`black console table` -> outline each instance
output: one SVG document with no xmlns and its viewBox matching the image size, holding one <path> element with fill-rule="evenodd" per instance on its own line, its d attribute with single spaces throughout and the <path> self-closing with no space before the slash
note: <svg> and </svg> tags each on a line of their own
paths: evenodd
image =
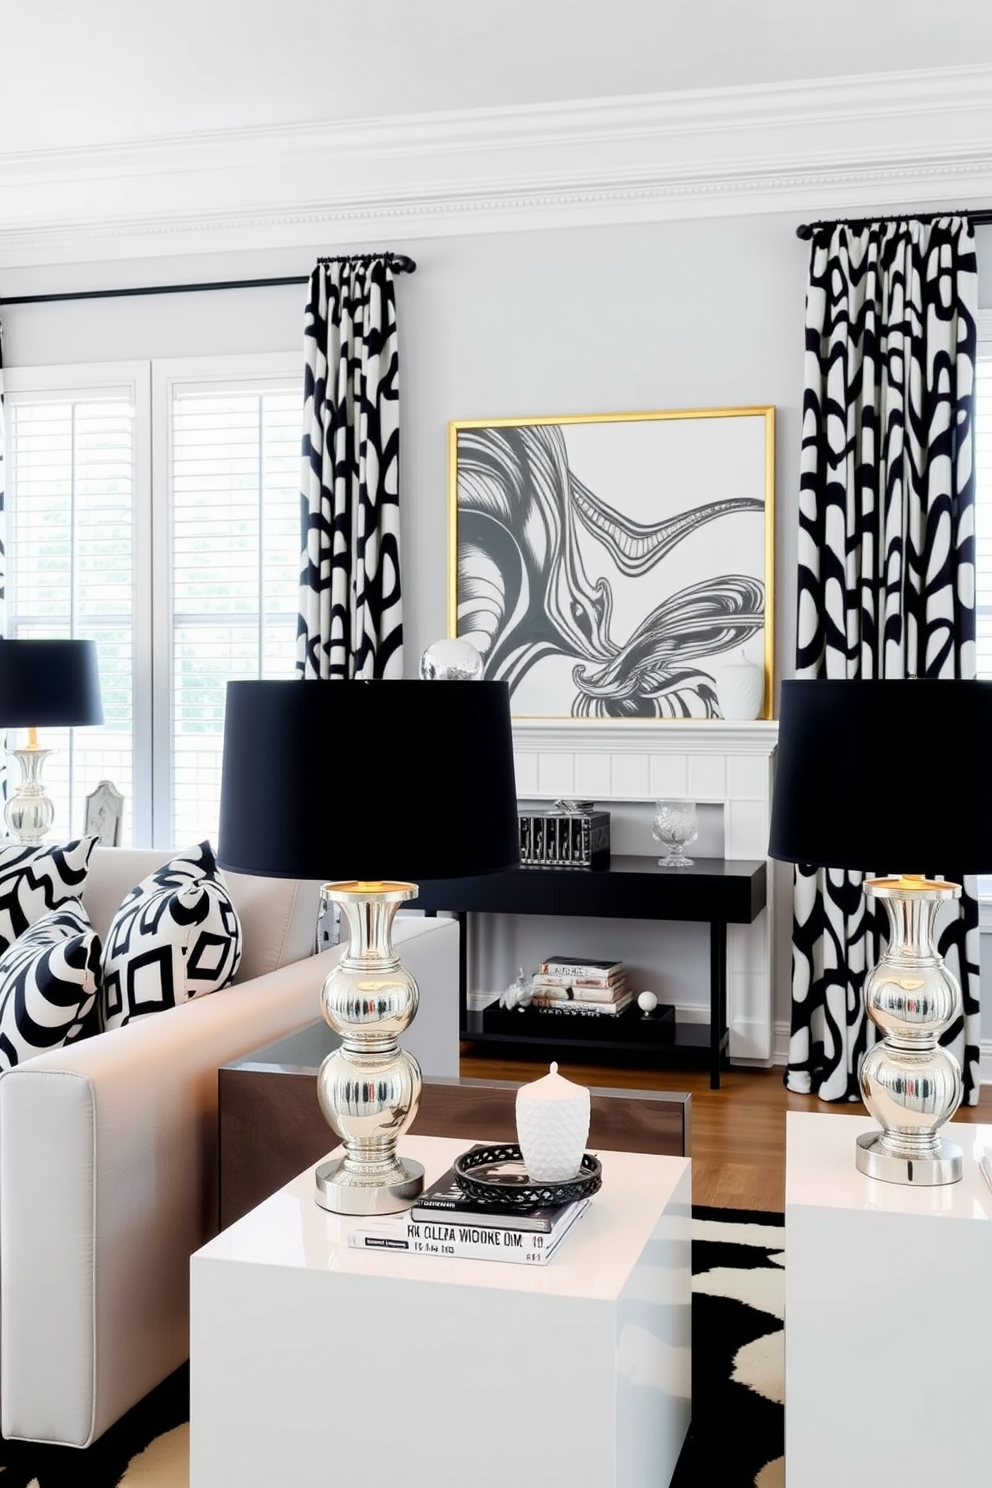
<svg viewBox="0 0 992 1488">
<path fill-rule="evenodd" d="M 766 863 L 762 860 L 696 859 L 691 868 L 663 869 L 652 856 L 614 856 L 608 866 L 598 869 L 520 867 L 476 878 L 426 881 L 408 907 L 455 913 L 461 923 L 460 976 L 461 1038 L 494 1047 L 554 1045 L 558 1049 L 657 1055 L 663 1065 L 708 1057 L 711 1088 L 718 1088 L 728 1045 L 726 936 L 728 923 L 752 924 L 767 903 Z M 469 1028 L 467 1004 L 467 913 L 485 913 L 708 922 L 710 926 L 710 1024 L 677 1025 L 667 1009 L 648 1020 L 635 1006 L 620 1014 L 598 1038 L 597 1019 L 583 1019 L 583 1035 L 571 1035 L 567 1015 L 539 1016 L 487 1008 L 481 1031 Z"/>
</svg>

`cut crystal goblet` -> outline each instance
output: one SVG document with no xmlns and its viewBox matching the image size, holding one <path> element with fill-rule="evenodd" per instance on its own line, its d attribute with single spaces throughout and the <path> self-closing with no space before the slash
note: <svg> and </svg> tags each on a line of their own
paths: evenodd
<svg viewBox="0 0 992 1488">
<path fill-rule="evenodd" d="M 653 838 L 665 848 L 668 856 L 658 859 L 660 867 L 677 867 L 692 866 L 693 860 L 685 854 L 684 849 L 698 838 L 698 820 L 695 802 L 682 800 L 656 800 L 653 819 Z"/>
</svg>

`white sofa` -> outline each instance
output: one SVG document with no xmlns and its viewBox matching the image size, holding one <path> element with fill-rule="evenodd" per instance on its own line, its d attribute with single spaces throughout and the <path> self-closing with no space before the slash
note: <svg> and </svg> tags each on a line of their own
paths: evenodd
<svg viewBox="0 0 992 1488">
<path fill-rule="evenodd" d="M 188 1258 L 217 1228 L 217 1071 L 221 1065 L 319 1018 L 319 987 L 342 948 L 311 956 L 320 885 L 227 874 L 244 930 L 244 952 L 237 983 L 212 995 L 29 1061 L 0 1076 L 0 1429 L 5 1437 L 86 1447 L 188 1357 Z M 412 917 L 396 920 L 393 936 L 405 964 L 421 984 L 431 1017 L 415 1021 L 404 1041 L 430 1076 L 458 1074 L 458 929 L 454 920 Z M 101 934 L 128 889 L 170 856 L 167 852 L 97 848 L 82 899 Z M 328 1151 L 337 1141 L 328 1128 Z"/>
</svg>

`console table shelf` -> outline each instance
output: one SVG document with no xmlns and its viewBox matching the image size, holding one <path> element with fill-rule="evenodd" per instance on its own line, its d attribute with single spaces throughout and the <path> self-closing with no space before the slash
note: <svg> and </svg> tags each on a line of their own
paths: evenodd
<svg viewBox="0 0 992 1488">
<path fill-rule="evenodd" d="M 456 913 L 462 925 L 460 979 L 461 1034 L 464 1039 L 509 1053 L 515 1048 L 546 1045 L 624 1056 L 649 1054 L 663 1065 L 708 1057 L 711 1088 L 718 1088 L 728 1042 L 726 933 L 728 924 L 751 924 L 765 907 L 767 888 L 765 860 L 696 859 L 691 868 L 663 869 L 653 857 L 617 855 L 601 869 L 519 867 L 475 878 L 423 882 L 410 908 Z M 596 918 L 693 921 L 710 924 L 710 1024 L 674 1025 L 662 1017 L 654 1021 L 622 1016 L 631 1036 L 572 1036 L 556 1022 L 546 1033 L 498 1029 L 470 1026 L 467 1005 L 467 915 L 471 913 L 518 914 Z"/>
</svg>

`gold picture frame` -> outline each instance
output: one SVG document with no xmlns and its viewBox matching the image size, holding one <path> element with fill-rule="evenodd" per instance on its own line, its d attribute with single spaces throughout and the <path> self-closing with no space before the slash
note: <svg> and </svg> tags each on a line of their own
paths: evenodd
<svg viewBox="0 0 992 1488">
<path fill-rule="evenodd" d="M 773 716 L 775 408 L 764 406 L 451 421 L 449 428 L 448 633 L 471 640 L 484 657 L 484 676 L 508 680 L 513 716 L 520 718 L 721 718 L 715 676 L 722 666 L 744 660 L 764 669 L 763 704 L 757 716 Z"/>
</svg>

